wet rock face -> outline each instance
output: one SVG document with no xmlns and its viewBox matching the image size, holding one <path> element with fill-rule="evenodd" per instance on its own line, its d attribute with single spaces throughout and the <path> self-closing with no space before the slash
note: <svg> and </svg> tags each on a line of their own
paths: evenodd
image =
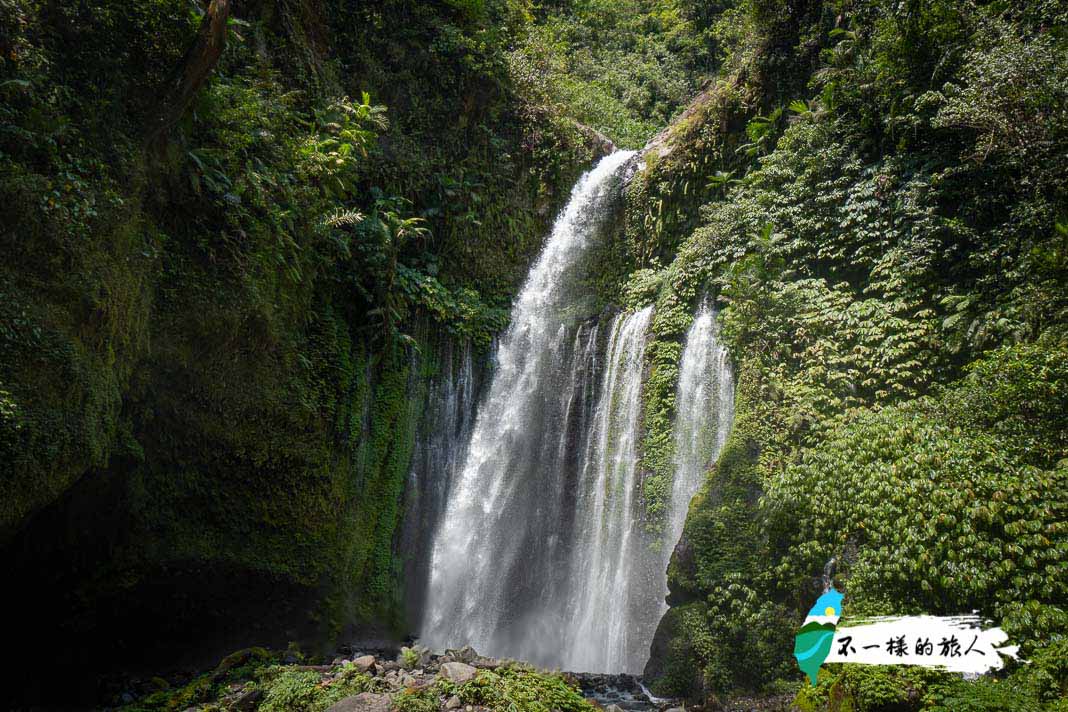
<svg viewBox="0 0 1068 712">
<path fill-rule="evenodd" d="M 643 689 L 639 678 L 628 674 L 598 674 L 583 673 L 572 675 L 585 697 L 604 708 L 605 712 L 638 712 L 659 710 L 669 702 L 652 700 Z"/>
<path fill-rule="evenodd" d="M 636 693 L 642 693 L 640 682 L 636 676 L 623 673 L 618 674 L 580 673 L 572 675 L 583 690 L 602 692 L 609 689 L 614 689 Z"/>
<path fill-rule="evenodd" d="M 578 124 L 580 130 L 583 134 L 588 147 L 592 150 L 595 159 L 602 158 L 612 153 L 616 150 L 616 146 L 612 140 L 599 131 L 591 127 L 582 124 Z"/>
</svg>

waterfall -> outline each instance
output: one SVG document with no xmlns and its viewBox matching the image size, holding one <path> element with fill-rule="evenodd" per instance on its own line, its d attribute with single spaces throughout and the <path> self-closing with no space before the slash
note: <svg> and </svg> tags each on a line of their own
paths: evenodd
<svg viewBox="0 0 1068 712">
<path fill-rule="evenodd" d="M 720 342 L 715 312 L 707 302 L 701 305 L 687 335 L 681 359 L 676 396 L 676 413 L 674 426 L 675 466 L 665 539 L 669 542 L 676 542 L 680 539 L 691 499 L 698 490 L 711 464 L 715 461 L 726 442 L 733 419 L 734 397 L 734 382 L 728 351 Z M 667 595 L 666 578 L 662 580 L 661 614 L 668 610 L 663 598 Z M 667 568 L 672 550 L 669 545 L 663 549 L 663 571 Z"/>
<path fill-rule="evenodd" d="M 656 599 L 647 597 L 642 584 L 649 576 L 647 548 L 637 505 L 638 492 L 636 440 L 639 434 L 640 394 L 646 333 L 652 314 L 652 306 L 636 313 L 617 317 L 613 322 L 602 383 L 582 475 L 574 505 L 580 516 L 569 573 L 570 594 L 565 608 L 567 639 L 558 654 L 563 668 L 579 671 L 621 671 L 638 672 L 644 664 L 655 623 Z M 640 621 L 644 609 L 650 610 L 646 621 Z"/>
<path fill-rule="evenodd" d="M 670 507 L 670 526 L 667 540 L 673 542 L 679 539 L 690 501 L 699 488 L 709 467 L 713 463 L 725 444 L 733 418 L 734 392 L 733 376 L 727 349 L 720 343 L 715 311 L 706 303 L 700 307 L 688 333 L 681 359 L 676 397 L 676 415 L 674 427 L 675 453 L 675 468 Z"/>
<path fill-rule="evenodd" d="M 444 509 L 451 483 L 463 462 L 475 416 L 476 399 L 479 385 L 470 341 L 445 337 L 438 339 L 431 350 L 437 356 L 437 371 L 428 384 L 425 410 L 415 442 L 405 489 L 404 512 L 399 550 L 405 553 L 404 576 L 406 581 L 418 582 L 427 580 L 432 537 L 439 515 Z M 425 606 L 425 588 L 415 585 L 405 589 L 405 608 L 409 617 L 414 618 Z M 418 374 L 423 366 L 421 353 L 413 351 L 412 374 Z"/>
<path fill-rule="evenodd" d="M 486 654 L 517 657 L 546 665 L 559 665 L 568 636 L 574 533 L 587 515 L 576 507 L 591 445 L 590 425 L 599 414 L 597 383 L 606 346 L 603 327 L 584 310 L 585 256 L 618 206 L 622 176 L 633 153 L 619 152 L 605 158 L 578 182 L 513 307 L 511 322 L 498 345 L 495 371 L 472 430 L 463 465 L 451 485 L 446 506 L 434 538 L 426 605 L 421 632 L 423 643 L 438 648 L 469 643 Z M 627 317 L 616 317 L 609 337 L 620 343 L 619 330 Z"/>
<path fill-rule="evenodd" d="M 443 476 L 451 481 L 434 535 L 420 642 L 437 649 L 470 644 L 483 654 L 521 659 L 543 666 L 595 672 L 641 672 L 663 607 L 666 555 L 644 525 L 636 447 L 641 434 L 641 391 L 645 345 L 653 308 L 630 313 L 590 314 L 586 276 L 598 267 L 585 259 L 612 222 L 613 212 L 619 209 L 620 185 L 633 153 L 621 152 L 609 155 L 579 181 L 513 307 L 511 323 L 498 344 L 495 369 L 462 453 L 462 463 Z M 670 535 L 677 538 L 688 501 L 723 438 L 710 447 L 701 438 L 725 428 L 720 411 L 730 399 L 718 368 L 726 368 L 725 357 L 715 342 L 712 314 L 701 311 L 688 340 L 680 396 L 695 408 L 708 407 L 710 413 L 685 415 L 695 450 L 678 461 L 688 482 L 672 492 Z"/>
</svg>

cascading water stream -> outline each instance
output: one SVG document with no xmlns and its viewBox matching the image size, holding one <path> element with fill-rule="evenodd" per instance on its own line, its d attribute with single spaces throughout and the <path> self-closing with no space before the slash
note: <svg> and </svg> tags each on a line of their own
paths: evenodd
<svg viewBox="0 0 1068 712">
<path fill-rule="evenodd" d="M 642 586 L 632 585 L 648 574 L 641 521 L 637 515 L 636 441 L 639 428 L 640 399 L 645 337 L 652 314 L 652 306 L 636 313 L 617 317 L 613 323 L 601 389 L 574 509 L 582 515 L 575 532 L 569 579 L 571 586 L 566 608 L 568 635 L 561 652 L 561 665 L 572 670 L 614 671 L 636 671 L 643 662 L 652 635 L 645 636 L 633 619 L 633 612 L 652 603 L 642 596 Z"/>
<path fill-rule="evenodd" d="M 444 339 L 433 348 L 437 358 L 438 374 L 429 382 L 425 410 L 413 451 L 405 489 L 404 509 L 405 516 L 401 533 L 400 550 L 408 554 L 404 567 L 406 581 L 425 581 L 428 575 L 429 557 L 437 516 L 444 509 L 452 480 L 463 463 L 475 417 L 475 401 L 479 386 L 470 342 Z M 409 615 L 416 615 L 425 608 L 424 587 L 412 586 L 406 592 L 406 608 Z M 413 357 L 412 372 L 419 373 L 421 356 L 416 353 Z"/>
<path fill-rule="evenodd" d="M 496 354 L 496 368 L 472 428 L 461 466 L 453 469 L 447 499 L 434 536 L 421 642 L 435 649 L 469 644 L 488 655 L 519 658 L 544 666 L 599 672 L 641 672 L 663 607 L 667 546 L 658 550 L 642 522 L 640 475 L 636 468 L 644 349 L 653 308 L 631 313 L 590 315 L 584 280 L 591 267 L 586 260 L 619 205 L 621 183 L 633 153 L 621 152 L 608 156 L 580 180 L 519 295 Z M 728 386 L 709 385 L 720 362 L 710 313 L 702 311 L 687 343 L 693 373 L 679 394 L 699 407 L 719 407 L 728 400 Z M 711 449 L 702 444 L 680 464 L 688 481 L 672 492 L 670 536 L 677 538 L 688 501 L 722 438 Z M 719 412 L 684 418 L 695 443 L 727 423 Z"/>
<path fill-rule="evenodd" d="M 608 156 L 579 181 L 513 307 L 511 324 L 501 339 L 490 389 L 477 415 L 464 464 L 450 489 L 448 502 L 434 539 L 422 640 L 432 647 L 469 644 L 488 654 L 511 655 L 547 665 L 559 662 L 567 622 L 565 614 L 575 485 L 587 439 L 585 433 L 597 368 L 599 327 L 585 324 L 575 305 L 581 302 L 582 258 L 616 205 L 623 172 L 633 153 L 619 152 Z"/>
<path fill-rule="evenodd" d="M 698 490 L 710 465 L 715 461 L 726 442 L 733 419 L 734 401 L 734 380 L 728 350 L 720 343 L 716 312 L 706 303 L 702 303 L 688 333 L 680 363 L 679 378 L 676 395 L 676 413 L 674 427 L 675 465 L 665 542 L 677 542 L 680 538 L 690 502 Z M 667 568 L 672 550 L 668 545 L 663 552 L 663 568 Z M 663 596 L 659 614 L 668 610 Z M 662 584 L 665 597 L 667 593 L 665 577 Z"/>
<path fill-rule="evenodd" d="M 716 314 L 708 304 L 702 304 L 688 333 L 680 363 L 674 430 L 675 442 L 675 468 L 670 509 L 672 513 L 668 541 L 678 541 L 689 503 L 699 487 L 709 466 L 714 461 L 725 444 L 733 418 L 734 398 L 733 375 L 728 351 L 720 342 Z"/>
</svg>

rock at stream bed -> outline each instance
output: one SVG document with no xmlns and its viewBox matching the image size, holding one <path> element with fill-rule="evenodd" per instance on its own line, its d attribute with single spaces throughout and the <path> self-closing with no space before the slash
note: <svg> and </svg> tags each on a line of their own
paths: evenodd
<svg viewBox="0 0 1068 712">
<path fill-rule="evenodd" d="M 361 673 L 365 673 L 375 664 L 376 660 L 373 655 L 364 655 L 353 660 L 352 663 Z"/>
<path fill-rule="evenodd" d="M 256 709 L 263 695 L 263 691 L 252 687 L 241 685 L 231 685 L 231 691 L 229 695 L 225 696 L 222 700 L 225 709 L 232 710 L 235 712 L 251 712 Z"/>
<path fill-rule="evenodd" d="M 390 695 L 370 693 L 365 692 L 342 699 L 328 708 L 327 712 L 389 712 L 391 708 Z"/>
<path fill-rule="evenodd" d="M 473 664 L 479 657 L 478 653 L 468 644 L 459 649 L 447 649 L 442 657 L 444 662 L 454 661 L 469 664 Z"/>
<path fill-rule="evenodd" d="M 465 663 L 457 662 L 445 662 L 440 667 L 440 675 L 446 679 L 456 684 L 463 684 L 473 679 L 477 672 L 476 668 Z"/>
</svg>

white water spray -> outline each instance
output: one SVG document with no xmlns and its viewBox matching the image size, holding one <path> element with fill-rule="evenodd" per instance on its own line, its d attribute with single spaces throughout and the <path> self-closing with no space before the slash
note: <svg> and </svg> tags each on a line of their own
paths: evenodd
<svg viewBox="0 0 1068 712">
<path fill-rule="evenodd" d="M 589 256 L 619 204 L 621 180 L 633 153 L 610 154 L 580 180 L 515 303 L 511 323 L 497 348 L 495 372 L 472 429 L 463 464 L 455 472 L 434 539 L 421 642 L 436 649 L 470 644 L 483 654 L 521 659 L 543 666 L 595 672 L 641 672 L 663 607 L 666 562 L 671 544 L 658 550 L 644 525 L 636 444 L 641 432 L 641 392 L 645 345 L 653 309 L 596 317 L 585 307 Z M 673 544 L 681 528 L 687 504 L 725 438 L 732 392 L 726 355 L 716 341 L 713 315 L 706 309 L 699 314 L 687 342 L 680 381 L 680 454 L 666 533 Z"/>
</svg>

